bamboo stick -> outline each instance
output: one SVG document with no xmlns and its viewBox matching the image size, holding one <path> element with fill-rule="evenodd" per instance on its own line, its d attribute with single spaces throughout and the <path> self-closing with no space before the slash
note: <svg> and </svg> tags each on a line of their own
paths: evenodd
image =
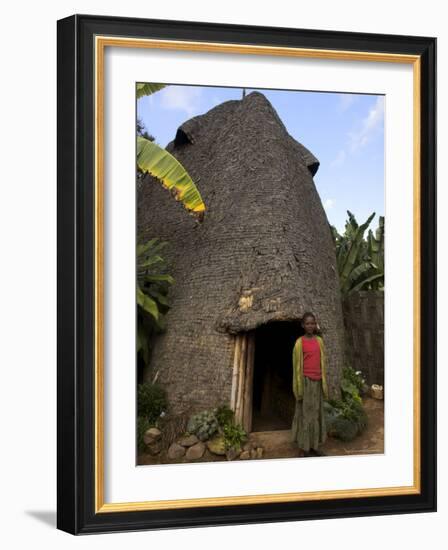
<svg viewBox="0 0 448 550">
<path fill-rule="evenodd" d="M 247 338 L 246 332 L 242 337 L 241 353 L 240 358 L 239 364 L 237 397 L 235 413 L 235 419 L 236 423 L 242 423 L 242 403 L 244 383 L 245 372 L 246 362 Z"/>
<path fill-rule="evenodd" d="M 233 366 L 232 379 L 232 386 L 231 393 L 230 408 L 235 412 L 236 403 L 236 399 L 238 379 L 238 371 L 241 349 L 242 338 L 240 334 L 235 335 L 235 344 L 234 349 L 235 349 Z"/>
</svg>

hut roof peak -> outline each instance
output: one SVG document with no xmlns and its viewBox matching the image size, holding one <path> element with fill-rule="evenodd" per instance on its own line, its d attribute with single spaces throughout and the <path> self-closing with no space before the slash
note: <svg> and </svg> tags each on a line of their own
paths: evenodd
<svg viewBox="0 0 448 550">
<path fill-rule="evenodd" d="M 319 161 L 308 149 L 290 135 L 275 109 L 267 97 L 259 91 L 253 91 L 238 100 L 229 100 L 217 105 L 204 114 L 193 117 L 179 126 L 174 141 L 167 146 L 168 151 L 190 144 L 194 144 L 204 140 L 210 143 L 218 143 L 227 132 L 234 134 L 236 126 L 240 127 L 237 133 L 241 136 L 241 128 L 244 128 L 244 133 L 248 140 L 261 134 L 277 135 L 277 139 L 284 140 L 296 153 L 314 177 L 319 166 Z"/>
</svg>

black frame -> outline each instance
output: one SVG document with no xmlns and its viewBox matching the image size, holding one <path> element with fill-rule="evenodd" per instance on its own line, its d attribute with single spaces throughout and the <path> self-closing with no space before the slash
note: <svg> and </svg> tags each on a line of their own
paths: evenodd
<svg viewBox="0 0 448 550">
<path fill-rule="evenodd" d="M 436 38 L 221 24 L 79 15 L 58 21 L 58 202 L 58 296 L 57 461 L 57 527 L 72 534 L 287 521 L 436 511 L 436 153 Z M 336 499 L 316 501 L 253 504 L 145 511 L 94 513 L 94 172 L 94 68 L 93 41 L 96 34 L 116 36 L 280 46 L 418 55 L 421 59 L 421 363 L 421 494 Z"/>
</svg>

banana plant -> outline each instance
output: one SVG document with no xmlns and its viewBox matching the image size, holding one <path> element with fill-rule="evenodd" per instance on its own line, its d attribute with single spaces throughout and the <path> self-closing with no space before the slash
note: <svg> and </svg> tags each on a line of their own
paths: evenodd
<svg viewBox="0 0 448 550">
<path fill-rule="evenodd" d="M 137 136 L 137 167 L 143 173 L 148 173 L 161 182 L 164 187 L 170 190 L 175 199 L 181 201 L 185 208 L 200 222 L 204 219 L 205 205 L 199 192 L 193 180 L 187 171 L 177 159 L 167 151 L 151 141 L 142 136 Z M 154 83 L 137 83 L 137 98 L 152 94 L 164 88 L 167 85 Z"/>
<path fill-rule="evenodd" d="M 152 333 L 161 331 L 165 329 L 164 316 L 169 308 L 167 296 L 169 287 L 174 281 L 173 277 L 166 272 L 166 263 L 160 252 L 169 242 L 161 241 L 157 238 L 153 238 L 145 243 L 137 245 L 137 294 L 138 316 L 137 345 L 137 353 L 141 351 L 144 362 L 148 365 L 150 351 L 149 340 Z"/>
<path fill-rule="evenodd" d="M 136 87 L 136 91 L 137 99 L 139 99 L 144 96 L 153 94 L 154 93 L 166 87 L 167 86 L 166 84 L 152 83 L 137 83 Z"/>
<path fill-rule="evenodd" d="M 348 210 L 348 219 L 345 225 L 345 231 L 343 235 L 339 234 L 335 227 L 331 226 L 332 233 L 336 249 L 337 266 L 339 274 L 341 292 L 346 293 L 364 289 L 382 289 L 384 284 L 384 217 L 379 217 L 379 226 L 374 237 L 370 229 L 366 242 L 364 234 L 376 213 L 369 216 L 365 223 L 358 225 L 355 216 Z"/>
</svg>

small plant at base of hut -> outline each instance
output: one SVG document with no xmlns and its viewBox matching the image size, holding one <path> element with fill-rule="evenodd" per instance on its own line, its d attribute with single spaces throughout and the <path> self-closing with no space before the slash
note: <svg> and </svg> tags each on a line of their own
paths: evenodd
<svg viewBox="0 0 448 550">
<path fill-rule="evenodd" d="M 236 424 L 226 424 L 223 428 L 224 439 L 226 450 L 231 449 L 231 448 L 236 449 L 241 448 L 242 444 L 248 439 L 246 431 L 240 425 Z"/>
<path fill-rule="evenodd" d="M 360 389 L 365 381 L 352 368 L 348 367 L 343 369 L 343 376 L 341 382 L 341 388 L 342 398 L 338 400 L 330 400 L 324 403 L 328 432 L 333 436 L 344 441 L 349 441 L 353 439 L 367 427 L 367 416 L 365 412 L 360 394 Z"/>
<path fill-rule="evenodd" d="M 204 441 L 211 438 L 218 430 L 219 424 L 214 411 L 207 411 L 207 410 L 196 414 L 191 417 L 187 425 L 187 431 L 197 436 L 199 440 Z"/>
<path fill-rule="evenodd" d="M 138 416 L 146 418 L 151 425 L 156 425 L 159 418 L 164 416 L 164 413 L 168 407 L 168 403 L 165 390 L 160 385 L 155 383 L 146 382 L 138 385 L 137 401 L 138 409 Z"/>
<path fill-rule="evenodd" d="M 215 414 L 220 427 L 223 428 L 227 425 L 232 424 L 234 420 L 234 411 L 226 405 L 222 405 L 217 408 Z"/>
<path fill-rule="evenodd" d="M 344 367 L 342 373 L 343 375 L 342 380 L 346 382 L 346 383 L 350 383 L 354 385 L 357 389 L 359 394 L 364 393 L 367 386 L 364 378 L 361 371 L 355 371 L 355 369 L 351 367 Z"/>
</svg>

